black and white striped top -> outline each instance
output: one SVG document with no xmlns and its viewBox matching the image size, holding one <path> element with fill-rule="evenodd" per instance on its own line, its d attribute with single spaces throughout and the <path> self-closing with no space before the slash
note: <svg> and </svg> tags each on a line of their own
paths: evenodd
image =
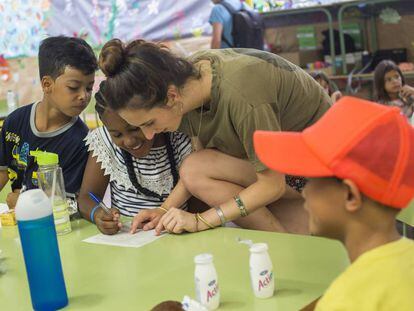
<svg viewBox="0 0 414 311">
<path fill-rule="evenodd" d="M 120 148 L 115 145 L 112 141 L 109 133 L 105 127 L 99 127 L 89 133 L 85 140 L 89 150 L 93 157 L 97 157 L 97 162 L 100 163 L 105 175 L 109 175 L 110 179 L 111 199 L 112 207 L 118 208 L 122 215 L 130 216 L 134 216 L 142 209 L 152 209 L 160 206 L 160 201 L 156 198 L 150 197 L 140 193 L 136 190 L 129 178 L 126 165 Z M 146 157 L 138 158 L 132 158 L 134 169 L 139 184 L 144 187 L 162 196 L 165 200 L 173 188 L 173 175 L 172 177 L 166 146 L 152 148 Z M 174 157 L 177 164 L 177 171 L 185 157 L 191 153 L 191 139 L 183 133 L 175 132 L 169 134 L 172 148 L 174 152 Z"/>
</svg>

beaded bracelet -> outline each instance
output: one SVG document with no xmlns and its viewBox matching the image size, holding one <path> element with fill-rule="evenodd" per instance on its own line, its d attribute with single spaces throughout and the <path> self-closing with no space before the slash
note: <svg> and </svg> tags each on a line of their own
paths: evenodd
<svg viewBox="0 0 414 311">
<path fill-rule="evenodd" d="M 234 198 L 235 201 L 240 211 L 240 215 L 243 217 L 247 216 L 248 214 L 248 212 L 244 204 L 239 195 L 236 195 Z"/>
</svg>

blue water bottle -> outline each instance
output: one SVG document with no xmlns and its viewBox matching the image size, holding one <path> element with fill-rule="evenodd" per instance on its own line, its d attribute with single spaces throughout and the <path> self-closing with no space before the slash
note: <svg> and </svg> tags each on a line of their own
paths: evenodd
<svg viewBox="0 0 414 311">
<path fill-rule="evenodd" d="M 54 310 L 62 308 L 68 304 L 68 300 L 60 258 L 55 227 L 50 200 L 42 190 L 38 189 L 33 189 L 20 194 L 16 206 L 15 210 L 28 280 L 33 308 L 40 311 L 47 310 Z"/>
</svg>

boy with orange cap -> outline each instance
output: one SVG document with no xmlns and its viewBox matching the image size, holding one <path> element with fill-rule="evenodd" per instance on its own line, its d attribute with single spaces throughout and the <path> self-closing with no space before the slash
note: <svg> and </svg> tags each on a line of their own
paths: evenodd
<svg viewBox="0 0 414 311">
<path fill-rule="evenodd" d="M 310 230 L 315 235 L 328 237 L 341 241 L 346 247 L 352 264 L 331 285 L 317 304 L 315 310 L 362 310 L 366 311 L 375 310 L 414 310 L 414 242 L 400 236 L 396 229 L 395 217 L 401 209 L 405 208 L 414 195 L 414 130 L 397 108 L 384 106 L 356 98 L 345 97 L 339 101 L 316 123 L 300 133 L 286 132 L 271 132 L 257 131 L 254 136 L 255 150 L 261 161 L 271 169 L 291 175 L 305 176 L 310 178 L 303 192 L 305 207 L 310 214 Z"/>
</svg>

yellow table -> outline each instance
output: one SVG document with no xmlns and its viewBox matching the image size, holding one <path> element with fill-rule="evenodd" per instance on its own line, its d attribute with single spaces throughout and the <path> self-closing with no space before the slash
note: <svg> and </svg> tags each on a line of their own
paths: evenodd
<svg viewBox="0 0 414 311">
<path fill-rule="evenodd" d="M 159 302 L 166 300 L 181 300 L 185 294 L 195 297 L 193 276 L 194 268 L 193 257 L 199 253 L 208 252 L 214 254 L 214 262 L 217 269 L 222 299 L 220 310 L 281 310 L 286 311 L 299 309 L 320 296 L 335 277 L 343 271 L 349 263 L 345 250 L 340 243 L 317 237 L 283 234 L 228 228 L 220 228 L 195 234 L 169 235 L 141 248 L 126 248 L 89 244 L 81 241 L 86 238 L 97 233 L 96 226 L 79 219 L 73 226 L 73 233 L 59 237 L 60 250 L 68 293 L 70 310 L 148 310 Z M 0 294 L 1 310 L 29 310 L 31 306 L 23 259 L 19 242 L 17 228 L 4 228 L 0 228 L 0 247 L 7 272 L 0 276 Z M 268 242 L 275 273 L 276 296 L 263 300 L 255 298 L 250 287 L 248 262 L 249 254 L 247 247 L 236 242 L 237 237 L 252 239 L 255 242 Z"/>
</svg>

